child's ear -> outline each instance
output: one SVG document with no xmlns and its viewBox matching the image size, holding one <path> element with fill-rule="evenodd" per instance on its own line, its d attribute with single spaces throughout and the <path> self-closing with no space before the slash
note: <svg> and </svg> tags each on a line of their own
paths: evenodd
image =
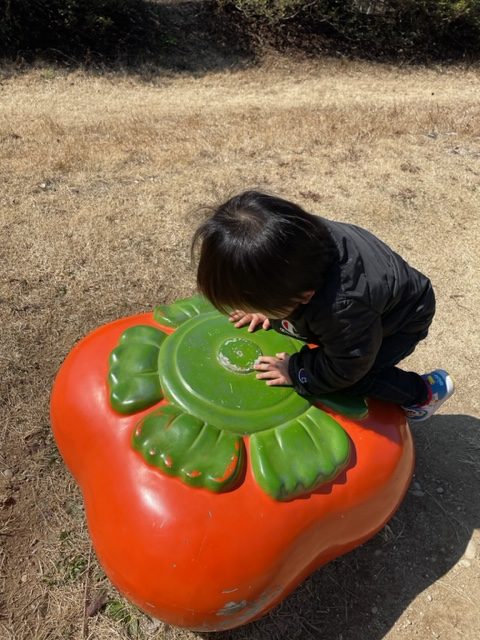
<svg viewBox="0 0 480 640">
<path fill-rule="evenodd" d="M 302 293 L 298 301 L 302 304 L 307 304 L 311 299 L 315 293 L 315 292 L 316 291 L 312 290 L 311 291 L 307 291 Z"/>
</svg>

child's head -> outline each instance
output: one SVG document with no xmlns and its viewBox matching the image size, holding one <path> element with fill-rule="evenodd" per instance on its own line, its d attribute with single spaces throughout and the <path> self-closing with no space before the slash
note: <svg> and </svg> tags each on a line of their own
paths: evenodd
<svg viewBox="0 0 480 640">
<path fill-rule="evenodd" d="M 323 283 L 327 271 L 332 262 L 335 249 L 326 228 L 317 217 L 305 212 L 300 206 L 276 196 L 255 191 L 246 191 L 230 199 L 216 208 L 211 216 L 195 232 L 192 243 L 192 252 L 200 241 L 201 247 L 197 276 L 198 289 L 221 311 L 226 312 L 232 309 L 262 312 L 271 317 L 281 317 L 298 305 L 305 293 L 317 290 Z"/>
</svg>

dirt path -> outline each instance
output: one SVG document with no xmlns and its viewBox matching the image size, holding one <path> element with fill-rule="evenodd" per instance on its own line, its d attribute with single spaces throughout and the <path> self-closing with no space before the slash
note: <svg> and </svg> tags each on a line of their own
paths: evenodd
<svg viewBox="0 0 480 640">
<path fill-rule="evenodd" d="M 478 559 L 480 516 L 480 401 L 478 392 L 480 269 L 480 72 L 459 69 L 401 70 L 385 66 L 337 62 L 299 63 L 278 59 L 253 69 L 154 79 L 61 73 L 49 68 L 0 81 L 0 313 L 2 336 L 0 346 L 1 424 L 0 493 L 1 584 L 5 595 L 0 637 L 11 640 L 166 638 L 184 640 L 202 637 L 154 622 L 129 605 L 111 588 L 90 550 L 80 494 L 60 459 L 49 431 L 48 396 L 56 370 L 75 342 L 92 329 L 108 321 L 189 295 L 194 289 L 194 273 L 188 259 L 189 238 L 200 218 L 194 208 L 247 187 L 262 185 L 302 204 L 309 210 L 370 228 L 431 277 L 437 292 L 439 311 L 430 336 L 409 360 L 410 367 L 423 371 L 442 365 L 451 370 L 459 390 L 440 414 L 414 431 L 417 453 L 416 479 L 396 516 L 372 541 L 314 574 L 274 612 L 256 624 L 214 637 L 218 640 L 255 640 L 327 638 L 331 640 L 479 639 L 480 569 Z M 85 604 L 101 596 L 95 614 L 85 618 Z"/>
</svg>

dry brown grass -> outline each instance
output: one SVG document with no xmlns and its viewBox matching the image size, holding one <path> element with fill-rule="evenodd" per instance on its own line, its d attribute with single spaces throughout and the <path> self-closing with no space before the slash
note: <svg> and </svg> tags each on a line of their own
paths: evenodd
<svg viewBox="0 0 480 640">
<path fill-rule="evenodd" d="M 1 286 L 0 402 L 2 406 L 0 480 L 2 558 L 0 571 L 5 593 L 5 615 L 0 620 L 0 638 L 15 640 L 162 638 L 190 639 L 200 635 L 168 628 L 140 614 L 116 595 L 90 553 L 80 494 L 60 461 L 49 431 L 48 400 L 53 377 L 63 358 L 81 336 L 104 322 L 188 295 L 194 290 L 194 274 L 188 258 L 189 239 L 200 217 L 194 209 L 249 186 L 267 187 L 303 204 L 309 210 L 369 227 L 432 278 L 438 293 L 438 316 L 430 337 L 409 360 L 413 368 L 450 367 L 459 389 L 443 413 L 468 414 L 467 422 L 461 422 L 464 452 L 454 451 L 453 466 L 461 453 L 466 462 L 460 476 L 463 492 L 471 496 L 478 478 L 478 386 L 479 338 L 478 328 L 480 236 L 480 71 L 457 68 L 411 69 L 343 62 L 301 63 L 267 60 L 260 67 L 246 71 L 144 81 L 118 76 L 91 77 L 81 72 L 66 74 L 46 69 L 0 80 L 0 158 Z M 402 540 L 416 544 L 404 531 L 406 521 L 418 519 L 416 509 L 403 513 L 393 532 L 321 571 L 264 621 L 221 638 L 299 638 L 322 637 L 365 640 L 410 638 L 406 615 L 415 622 L 416 637 L 426 640 L 441 632 L 447 638 L 478 638 L 479 610 L 467 603 L 462 593 L 478 604 L 480 593 L 473 562 L 458 572 L 456 563 L 473 532 L 471 511 L 479 501 L 457 512 L 459 489 L 442 495 L 443 509 L 452 509 L 466 526 L 456 525 L 457 556 L 424 584 L 419 577 L 399 608 L 392 604 L 385 619 L 369 613 L 372 602 L 348 578 L 375 561 L 377 550 L 401 548 Z M 85 618 L 85 607 L 104 589 L 110 602 L 92 617 Z M 428 526 L 444 531 L 444 514 L 433 506 Z M 418 435 L 426 451 L 439 449 L 434 436 Z M 424 484 L 437 482 L 427 457 Z M 423 616 L 423 588 L 434 598 Z M 339 596 L 324 603 L 324 590 L 337 591 Z M 377 580 L 392 581 L 379 566 Z M 450 528 L 437 543 L 449 545 Z"/>
</svg>

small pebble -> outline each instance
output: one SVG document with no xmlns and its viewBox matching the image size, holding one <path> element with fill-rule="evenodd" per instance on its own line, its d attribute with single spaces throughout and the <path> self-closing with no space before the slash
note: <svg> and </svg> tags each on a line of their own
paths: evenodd
<svg viewBox="0 0 480 640">
<path fill-rule="evenodd" d="M 21 577 L 21 581 L 22 583 L 26 583 L 28 579 L 28 578 L 27 574 L 23 574 Z"/>
<path fill-rule="evenodd" d="M 426 494 L 422 491 L 418 490 L 414 490 L 410 492 L 412 493 L 411 494 L 416 497 L 424 497 L 425 495 Z"/>
<path fill-rule="evenodd" d="M 419 482 L 413 482 L 413 488 L 416 490 L 421 490 L 421 486 Z"/>
<path fill-rule="evenodd" d="M 440 494 L 444 492 L 444 489 L 442 487 L 438 487 L 436 490 L 438 494 L 439 493 Z"/>
<path fill-rule="evenodd" d="M 429 593 L 427 596 L 427 599 L 430 603 L 433 599 L 432 597 Z"/>
<path fill-rule="evenodd" d="M 9 480 L 10 479 L 13 477 L 13 473 L 12 470 L 7 468 L 3 472 L 3 476 L 7 479 Z"/>
<path fill-rule="evenodd" d="M 378 608 L 374 606 L 374 607 L 371 608 L 372 615 L 373 614 L 377 614 L 378 612 Z"/>
</svg>

